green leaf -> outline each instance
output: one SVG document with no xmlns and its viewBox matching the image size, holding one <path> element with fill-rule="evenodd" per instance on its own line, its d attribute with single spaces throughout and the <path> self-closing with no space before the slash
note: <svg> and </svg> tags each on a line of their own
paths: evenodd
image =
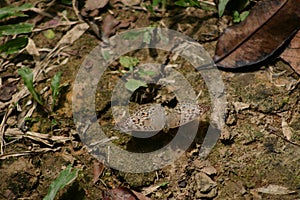
<svg viewBox="0 0 300 200">
<path fill-rule="evenodd" d="M 238 11 L 234 11 L 233 14 L 233 22 L 235 23 L 239 23 L 241 21 L 239 12 Z"/>
<path fill-rule="evenodd" d="M 219 17 L 222 17 L 224 13 L 226 6 L 229 1 L 230 0 L 220 0 L 218 5 L 218 9 Z"/>
<path fill-rule="evenodd" d="M 143 42 L 147 43 L 145 44 L 150 44 L 152 39 L 153 31 L 157 28 L 155 27 L 148 27 L 145 31 L 143 37 Z"/>
<path fill-rule="evenodd" d="M 25 24 L 20 24 L 6 25 L 0 26 L 0 37 L 4 35 L 12 35 L 24 33 L 28 33 L 32 31 L 33 27 L 33 25 L 32 24 L 24 23 Z"/>
<path fill-rule="evenodd" d="M 4 44 L 0 45 L 0 53 L 11 54 L 15 53 L 19 51 L 25 47 L 26 47 L 26 46 L 28 42 L 28 38 L 24 37 L 19 37 L 8 41 Z"/>
<path fill-rule="evenodd" d="M 28 3 L 26 3 L 20 6 L 14 7 L 16 6 L 9 6 L 1 8 L 0 9 L 0 20 L 6 18 L 6 17 L 15 16 L 27 16 L 25 15 L 20 15 L 22 14 L 18 11 L 24 11 L 29 9 L 33 7 L 32 4 Z"/>
<path fill-rule="evenodd" d="M 107 61 L 110 59 L 110 51 L 108 50 L 101 50 L 101 53 L 104 59 Z"/>
<path fill-rule="evenodd" d="M 15 12 L 17 13 L 11 13 L 4 15 L 0 16 L 0 21 L 2 17 L 4 20 L 4 18 L 13 17 L 25 17 L 29 16 L 25 14 L 20 12 Z"/>
<path fill-rule="evenodd" d="M 136 66 L 139 62 L 139 59 L 134 57 L 126 56 L 121 56 L 119 60 L 120 63 L 124 68 L 128 68 Z"/>
<path fill-rule="evenodd" d="M 147 84 L 144 82 L 139 80 L 133 79 L 128 79 L 126 83 L 125 82 L 125 87 L 129 90 L 133 92 L 134 91 L 140 87 L 147 87 Z"/>
<path fill-rule="evenodd" d="M 160 187 L 164 187 L 168 185 L 170 183 L 168 182 L 164 182 L 159 185 Z"/>
<path fill-rule="evenodd" d="M 138 71 L 139 75 L 142 76 L 154 76 L 156 73 L 154 71 L 150 70 L 144 70 L 142 69 Z"/>
<path fill-rule="evenodd" d="M 153 0 L 152 5 L 154 7 L 158 6 L 158 4 L 162 1 L 160 0 Z"/>
<path fill-rule="evenodd" d="M 70 5 L 68 6 L 72 5 L 72 0 L 61 0 L 61 3 L 66 5 Z"/>
<path fill-rule="evenodd" d="M 134 40 L 140 36 L 142 33 L 143 35 L 145 31 L 143 30 L 136 30 L 138 31 L 130 32 L 122 34 L 121 38 L 127 40 Z"/>
<path fill-rule="evenodd" d="M 52 30 L 51 29 L 44 31 L 43 34 L 47 39 L 51 39 L 55 38 L 55 32 Z"/>
<path fill-rule="evenodd" d="M 179 0 L 175 2 L 175 5 L 183 7 L 196 7 L 200 8 L 200 4 L 199 1 L 195 0 Z"/>
<path fill-rule="evenodd" d="M 240 20 L 243 21 L 245 20 L 250 13 L 249 11 L 245 11 L 241 13 L 240 16 Z"/>
<path fill-rule="evenodd" d="M 77 178 L 79 169 L 73 169 L 73 171 L 71 171 L 72 169 L 71 165 L 68 165 L 67 168 L 62 171 L 61 172 L 57 178 L 51 183 L 50 188 L 47 195 L 42 199 L 45 200 L 53 200 L 55 197 L 58 191 L 65 187 L 67 185 L 74 181 Z"/>
<path fill-rule="evenodd" d="M 60 84 L 61 74 L 63 73 L 59 72 L 57 73 L 56 73 L 52 79 L 51 84 L 52 96 L 53 102 L 52 109 L 53 111 L 55 104 L 56 106 L 56 101 L 60 91 L 60 86 L 59 88 Z"/>
<path fill-rule="evenodd" d="M 144 42 L 149 45 L 151 41 L 152 37 L 151 35 L 153 35 L 148 31 L 144 33 L 143 42 Z"/>
<path fill-rule="evenodd" d="M 33 84 L 33 74 L 30 68 L 25 67 L 23 68 L 22 68 L 18 70 L 18 74 L 22 77 L 23 80 L 25 85 L 29 91 L 32 95 L 35 100 L 41 105 L 43 105 L 43 104 L 42 100 L 40 96 L 35 90 Z"/>
</svg>

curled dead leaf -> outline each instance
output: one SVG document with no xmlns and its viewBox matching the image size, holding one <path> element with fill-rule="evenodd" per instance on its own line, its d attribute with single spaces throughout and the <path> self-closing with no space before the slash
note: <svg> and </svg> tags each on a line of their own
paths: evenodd
<svg viewBox="0 0 300 200">
<path fill-rule="evenodd" d="M 129 6 L 139 5 L 141 2 L 141 0 L 120 0 L 124 5 Z"/>
<path fill-rule="evenodd" d="M 111 15 L 107 15 L 104 19 L 103 21 L 102 28 L 102 35 L 105 37 L 107 37 L 111 35 L 115 32 L 117 27 L 120 23 L 120 21 L 116 19 Z"/>
<path fill-rule="evenodd" d="M 5 84 L 1 86 L 0 89 L 0 101 L 9 101 L 12 97 L 12 96 L 16 91 L 17 93 L 17 89 L 15 85 L 13 84 Z"/>
<path fill-rule="evenodd" d="M 112 189 L 103 192 L 103 200 L 121 200 L 119 199 L 126 200 L 138 200 L 137 196 L 129 189 L 124 187 L 119 187 L 117 188 Z"/>
<path fill-rule="evenodd" d="M 94 10 L 102 8 L 107 5 L 107 2 L 108 4 L 109 0 L 86 0 L 85 5 L 84 7 L 88 10 Z"/>
<path fill-rule="evenodd" d="M 292 39 L 290 43 L 285 50 L 281 55 L 281 59 L 282 58 L 287 62 L 290 64 L 290 65 L 295 71 L 297 73 L 300 75 L 300 32 L 299 30 L 293 39 Z"/>
<path fill-rule="evenodd" d="M 93 183 L 96 183 L 99 179 L 99 178 L 103 172 L 104 171 L 104 167 L 103 163 L 102 163 L 98 161 L 94 161 L 93 164 Z"/>
<path fill-rule="evenodd" d="M 224 68 L 237 68 L 254 65 L 262 62 L 275 55 L 279 48 L 283 46 L 300 28 L 300 0 L 265 0 L 257 3 L 246 20 L 239 24 L 226 29 L 219 39 L 217 45 L 214 60 L 217 66 Z"/>
</svg>

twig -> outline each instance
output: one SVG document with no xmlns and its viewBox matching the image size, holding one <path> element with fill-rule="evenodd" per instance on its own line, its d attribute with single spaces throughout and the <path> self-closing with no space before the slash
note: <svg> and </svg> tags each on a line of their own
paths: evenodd
<svg viewBox="0 0 300 200">
<path fill-rule="evenodd" d="M 54 149 L 52 148 L 44 148 L 34 151 L 26 151 L 15 153 L 9 153 L 1 155 L 0 156 L 0 160 L 2 160 L 12 157 L 17 157 L 21 156 L 34 154 L 39 153 L 45 153 L 51 151 L 57 151 L 61 149 L 61 147 L 59 147 Z"/>
<path fill-rule="evenodd" d="M 300 147 L 300 144 L 293 142 L 287 139 L 281 135 L 276 132 L 277 131 L 272 130 L 271 129 L 270 134 L 273 134 L 287 142 Z"/>
</svg>

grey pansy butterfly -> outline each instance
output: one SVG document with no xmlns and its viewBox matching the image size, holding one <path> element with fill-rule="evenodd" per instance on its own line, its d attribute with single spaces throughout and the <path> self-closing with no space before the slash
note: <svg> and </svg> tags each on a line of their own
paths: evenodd
<svg viewBox="0 0 300 200">
<path fill-rule="evenodd" d="M 201 116 L 207 111 L 208 111 L 209 107 L 204 105 L 199 105 L 195 103 L 191 102 L 184 102 L 182 103 L 178 103 L 175 108 L 171 109 L 165 109 L 159 104 L 145 104 L 141 106 L 134 111 L 132 115 L 124 119 L 117 123 L 115 128 L 125 132 L 135 131 L 144 132 L 150 132 L 159 131 L 165 128 L 176 128 L 183 125 L 195 120 L 196 119 Z"/>
</svg>

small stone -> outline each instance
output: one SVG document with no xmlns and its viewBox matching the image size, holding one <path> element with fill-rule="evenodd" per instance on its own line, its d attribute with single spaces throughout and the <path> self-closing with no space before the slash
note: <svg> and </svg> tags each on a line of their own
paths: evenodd
<svg viewBox="0 0 300 200">
<path fill-rule="evenodd" d="M 217 171 L 214 167 L 210 166 L 207 166 L 203 168 L 202 167 L 201 171 L 206 174 L 210 176 L 214 175 L 218 172 Z"/>
<path fill-rule="evenodd" d="M 181 180 L 180 182 L 179 180 L 178 186 L 181 188 L 185 188 L 187 184 L 186 180 Z"/>
<path fill-rule="evenodd" d="M 196 173 L 195 177 L 195 181 L 196 183 L 194 189 L 195 191 L 199 191 L 198 190 L 202 193 L 206 193 L 206 194 L 211 192 L 213 188 L 215 188 L 217 186 L 216 182 L 212 181 L 212 179 L 204 173 L 200 172 L 201 173 Z"/>
<path fill-rule="evenodd" d="M 233 142 L 233 138 L 230 132 L 227 127 L 224 127 L 222 130 L 220 137 L 221 142 L 224 144 L 229 144 Z"/>
</svg>

